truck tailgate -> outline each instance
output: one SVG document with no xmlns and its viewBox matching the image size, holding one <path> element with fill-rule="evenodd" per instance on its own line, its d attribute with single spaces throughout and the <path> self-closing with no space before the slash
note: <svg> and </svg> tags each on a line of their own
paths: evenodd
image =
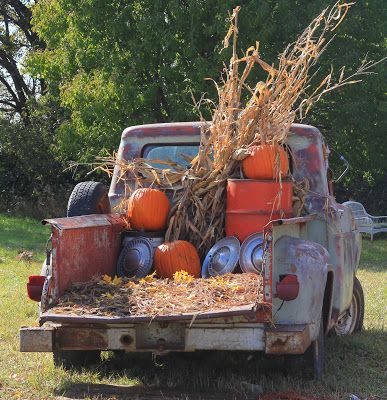
<svg viewBox="0 0 387 400">
<path fill-rule="evenodd" d="M 264 329 L 271 317 L 270 307 L 259 305 L 250 304 L 245 306 L 219 311 L 213 311 L 200 314 L 169 315 L 159 316 L 137 316 L 115 317 L 108 316 L 56 314 L 43 313 L 40 318 L 41 328 L 22 328 L 20 333 L 21 341 L 21 351 L 87 350 L 104 350 L 149 351 L 159 352 L 172 351 L 219 350 L 265 350 Z"/>
</svg>

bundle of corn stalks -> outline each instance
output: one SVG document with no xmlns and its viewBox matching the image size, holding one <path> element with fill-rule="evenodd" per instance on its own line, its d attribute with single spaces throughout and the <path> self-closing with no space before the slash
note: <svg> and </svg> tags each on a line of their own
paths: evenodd
<svg viewBox="0 0 387 400">
<path fill-rule="evenodd" d="M 68 313 L 76 315 L 82 315 L 89 314 L 109 316 L 151 316 L 188 313 L 199 314 L 207 311 L 222 310 L 237 306 L 262 303 L 263 299 L 262 290 L 262 278 L 255 274 L 230 274 L 204 279 L 196 279 L 183 271 L 175 272 L 174 279 L 156 279 L 151 275 L 138 281 L 126 278 L 112 278 L 108 276 L 99 277 L 87 282 L 73 284 L 60 299 L 58 304 L 51 308 L 50 313 Z"/>
<path fill-rule="evenodd" d="M 291 126 L 297 115 L 301 121 L 313 105 L 325 94 L 342 86 L 359 82 L 358 76 L 370 73 L 369 70 L 375 63 L 364 61 L 354 73 L 346 77 L 344 66 L 340 71 L 338 79 L 334 80 L 332 70 L 313 90 L 311 86 L 312 76 L 311 71 L 334 36 L 334 32 L 344 19 L 352 3 L 337 3 L 331 7 L 325 9 L 310 24 L 294 43 L 290 44 L 279 56 L 277 66 L 270 65 L 261 59 L 259 51 L 259 42 L 246 50 L 242 57 L 238 57 L 238 15 L 240 7 L 235 8 L 230 18 L 230 27 L 223 43 L 226 49 L 232 39 L 232 56 L 228 67 L 225 67 L 222 81 L 216 85 L 218 96 L 218 104 L 214 107 L 211 125 L 203 124 L 200 146 L 198 155 L 190 161 L 191 167 L 186 170 L 172 163 L 156 160 L 155 162 L 167 164 L 165 169 L 153 168 L 146 159 L 136 159 L 128 163 L 114 157 L 100 159 L 99 168 L 111 174 L 116 164 L 123 180 L 129 175 L 133 177 L 138 186 L 147 185 L 173 190 L 175 206 L 171 211 L 169 224 L 166 235 L 166 240 L 187 239 L 196 246 L 202 256 L 207 253 L 210 247 L 224 235 L 225 201 L 226 179 L 240 177 L 240 161 L 248 155 L 250 146 L 267 143 L 284 143 Z M 262 69 L 267 75 L 266 80 L 258 82 L 253 86 L 248 84 L 248 78 L 255 67 Z M 279 164 L 275 167 L 279 172 Z"/>
</svg>

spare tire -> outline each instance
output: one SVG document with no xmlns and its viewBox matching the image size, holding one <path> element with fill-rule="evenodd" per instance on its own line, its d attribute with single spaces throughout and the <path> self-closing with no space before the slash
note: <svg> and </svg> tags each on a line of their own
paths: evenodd
<svg viewBox="0 0 387 400">
<path fill-rule="evenodd" d="M 67 207 L 67 216 L 69 217 L 94 214 L 107 214 L 111 212 L 108 196 L 108 192 L 104 184 L 97 182 L 90 181 L 86 182 L 79 182 L 74 188 L 70 196 Z"/>
</svg>

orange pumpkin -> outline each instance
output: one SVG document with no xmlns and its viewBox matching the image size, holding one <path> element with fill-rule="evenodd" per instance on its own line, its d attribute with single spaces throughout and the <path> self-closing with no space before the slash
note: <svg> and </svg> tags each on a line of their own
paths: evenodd
<svg viewBox="0 0 387 400">
<path fill-rule="evenodd" d="M 166 194 L 156 189 L 146 188 L 142 188 L 134 191 L 129 200 L 128 209 L 127 214 L 131 228 L 136 230 L 157 231 L 165 229 L 170 208 L 170 204 Z"/>
<path fill-rule="evenodd" d="M 278 172 L 280 172 L 282 178 L 287 177 L 289 165 L 287 154 L 283 147 L 278 145 L 265 144 L 257 146 L 250 147 L 250 154 L 242 162 L 242 167 L 244 175 L 248 178 L 253 179 L 266 179 L 270 180 L 278 178 Z M 279 163 L 276 167 L 278 156 L 279 158 Z"/>
<path fill-rule="evenodd" d="M 189 242 L 181 240 L 162 244 L 155 250 L 154 259 L 154 266 L 158 276 L 164 278 L 172 278 L 175 272 L 182 270 L 195 277 L 199 277 L 201 272 L 201 266 L 199 256 L 194 246 Z"/>
</svg>

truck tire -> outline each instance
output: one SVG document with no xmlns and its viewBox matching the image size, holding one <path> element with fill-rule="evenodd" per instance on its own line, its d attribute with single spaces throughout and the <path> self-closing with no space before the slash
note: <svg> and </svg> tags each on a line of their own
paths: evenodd
<svg viewBox="0 0 387 400">
<path fill-rule="evenodd" d="M 101 353 L 99 350 L 85 351 L 81 351 L 70 350 L 66 351 L 53 351 L 53 358 L 55 367 L 61 367 L 67 370 L 75 370 L 89 367 L 95 364 L 98 364 L 101 360 Z"/>
<path fill-rule="evenodd" d="M 67 207 L 67 216 L 69 217 L 96 214 L 106 214 L 110 213 L 110 206 L 107 189 L 102 183 L 98 182 L 89 181 L 87 182 L 79 182 L 74 188 L 70 196 Z"/>
<path fill-rule="evenodd" d="M 336 325 L 332 330 L 332 334 L 340 336 L 346 336 L 361 331 L 363 327 L 364 313 L 365 302 L 364 301 L 364 295 L 362 287 L 360 282 L 355 276 L 353 287 L 353 294 L 351 304 L 346 314 L 339 319 Z"/>
</svg>

